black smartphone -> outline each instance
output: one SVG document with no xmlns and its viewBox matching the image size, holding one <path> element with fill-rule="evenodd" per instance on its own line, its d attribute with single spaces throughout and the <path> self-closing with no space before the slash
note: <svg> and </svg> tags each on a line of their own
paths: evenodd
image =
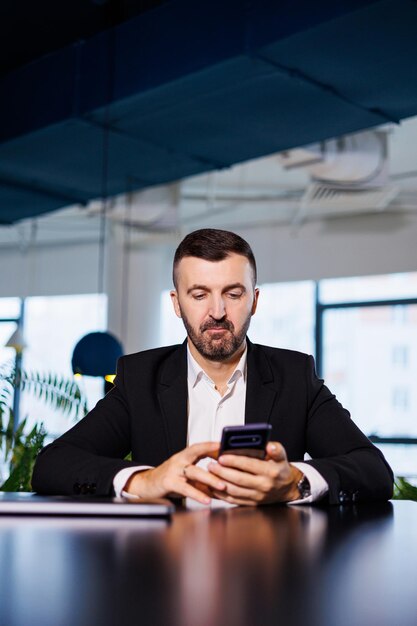
<svg viewBox="0 0 417 626">
<path fill-rule="evenodd" d="M 248 424 L 241 426 L 234 426 L 224 427 L 222 433 L 221 444 L 219 456 L 226 453 L 254 457 L 261 459 L 265 458 L 266 454 L 266 446 L 269 440 L 272 428 L 271 424 L 263 423 L 258 423 L 254 424 Z"/>
</svg>

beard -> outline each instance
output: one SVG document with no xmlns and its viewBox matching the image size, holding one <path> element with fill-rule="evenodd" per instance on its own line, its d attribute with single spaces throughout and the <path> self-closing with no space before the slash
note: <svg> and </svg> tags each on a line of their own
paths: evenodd
<svg viewBox="0 0 417 626">
<path fill-rule="evenodd" d="M 240 330 L 236 333 L 235 328 L 232 322 L 226 319 L 219 321 L 211 319 L 202 324 L 197 331 L 191 326 L 189 321 L 181 310 L 182 319 L 189 338 L 199 353 L 205 358 L 212 361 L 226 361 L 239 349 L 245 339 L 249 327 L 252 314 L 250 312 L 245 320 Z M 206 331 L 214 328 L 216 329 L 223 329 L 219 333 L 206 333 Z M 223 332 L 224 328 L 227 332 Z"/>
</svg>

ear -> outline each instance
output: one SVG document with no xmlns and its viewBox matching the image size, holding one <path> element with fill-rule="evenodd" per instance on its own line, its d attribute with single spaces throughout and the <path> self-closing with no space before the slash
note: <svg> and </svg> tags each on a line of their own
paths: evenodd
<svg viewBox="0 0 417 626">
<path fill-rule="evenodd" d="M 180 318 L 182 317 L 180 308 L 179 304 L 178 295 L 176 290 L 171 290 L 170 293 L 171 300 L 174 308 L 175 314 Z"/>
<path fill-rule="evenodd" d="M 258 302 L 259 294 L 259 288 L 255 288 L 254 293 L 254 297 L 251 311 L 251 315 L 254 315 L 256 311 Z"/>
</svg>

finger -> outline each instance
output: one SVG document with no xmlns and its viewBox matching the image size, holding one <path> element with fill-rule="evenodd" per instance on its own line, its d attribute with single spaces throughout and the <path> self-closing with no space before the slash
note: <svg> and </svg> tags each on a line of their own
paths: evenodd
<svg viewBox="0 0 417 626">
<path fill-rule="evenodd" d="M 215 474 L 220 480 L 250 489 L 256 489 L 259 484 L 259 475 L 253 474 L 240 470 L 221 465 L 220 463 L 211 462 L 208 467 L 209 473 Z"/>
<path fill-rule="evenodd" d="M 226 482 L 226 489 L 227 493 L 240 497 L 249 498 L 259 502 L 266 499 L 270 499 L 271 495 L 277 491 L 280 487 L 283 467 L 283 463 L 277 463 L 272 461 L 261 462 L 262 473 L 256 474 L 251 474 L 241 470 L 223 466 L 219 463 L 210 463 L 208 467 L 209 471 L 216 474 L 221 479 Z M 237 489 L 246 490 L 241 492 Z"/>
<path fill-rule="evenodd" d="M 221 500 L 227 502 L 231 504 L 243 506 L 256 506 L 258 503 L 250 499 L 242 498 L 237 498 L 226 493 L 213 491 L 213 495 L 216 499 Z"/>
<path fill-rule="evenodd" d="M 211 498 L 213 498 L 213 490 L 209 487 L 208 486 L 198 482 L 194 482 L 189 483 L 203 493 Z M 219 490 L 217 491 L 221 491 L 223 490 Z"/>
<path fill-rule="evenodd" d="M 260 490 L 244 487 L 231 483 L 227 483 L 225 492 L 229 496 L 233 497 L 236 499 L 246 500 L 248 501 L 259 502 L 264 499 L 264 494 Z"/>
<path fill-rule="evenodd" d="M 201 443 L 194 444 L 186 448 L 181 452 L 179 454 L 184 457 L 185 463 L 194 463 L 203 458 L 208 456 L 213 458 L 217 455 L 220 448 L 220 443 L 216 442 L 203 442 Z"/>
<path fill-rule="evenodd" d="M 204 484 L 211 488 L 221 490 L 225 490 L 225 484 L 220 478 L 209 472 L 195 465 L 190 464 L 185 467 L 183 471 L 183 474 L 188 481 L 197 482 Z"/>
<path fill-rule="evenodd" d="M 262 474 L 268 472 L 268 463 L 264 460 L 246 456 L 231 454 L 225 454 L 219 457 L 218 462 L 221 466 L 239 469 L 239 470 L 256 475 Z"/>
<path fill-rule="evenodd" d="M 209 495 L 200 490 L 195 486 L 185 481 L 183 481 L 174 487 L 173 492 L 178 495 L 184 497 L 188 497 L 202 504 L 206 505 L 210 504 L 211 499 Z"/>
</svg>

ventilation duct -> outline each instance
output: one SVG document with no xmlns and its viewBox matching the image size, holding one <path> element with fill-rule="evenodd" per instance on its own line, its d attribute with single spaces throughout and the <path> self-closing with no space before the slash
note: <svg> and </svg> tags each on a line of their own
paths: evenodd
<svg viewBox="0 0 417 626">
<path fill-rule="evenodd" d="M 398 189 L 393 186 L 387 186 L 379 188 L 344 188 L 341 186 L 334 186 L 317 183 L 310 183 L 300 202 L 300 208 L 303 215 L 335 217 L 343 215 L 352 214 L 357 212 L 366 213 L 384 210 L 389 204 L 398 195 Z"/>
<path fill-rule="evenodd" d="M 300 216 L 313 215 L 335 216 L 359 212 L 379 211 L 385 209 L 398 193 L 398 189 L 389 183 L 388 142 L 388 134 L 391 129 L 388 126 L 374 130 L 370 130 L 329 140 L 294 151 L 280 154 L 280 162 L 287 169 L 304 166 L 310 174 L 311 180 L 300 202 Z"/>
</svg>

